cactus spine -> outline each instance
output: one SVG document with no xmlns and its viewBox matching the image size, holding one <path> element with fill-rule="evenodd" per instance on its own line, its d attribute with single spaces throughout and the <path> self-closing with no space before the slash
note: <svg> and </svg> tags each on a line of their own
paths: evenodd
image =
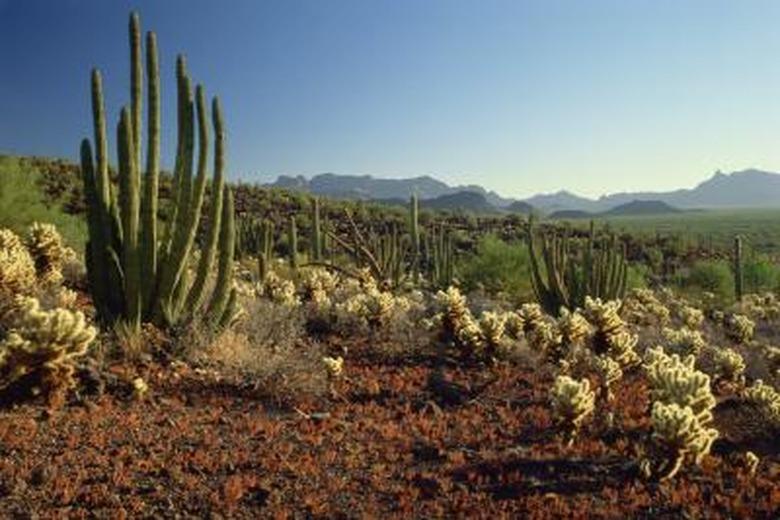
<svg viewBox="0 0 780 520">
<path fill-rule="evenodd" d="M 87 248 L 87 265 L 92 295 L 102 321 L 110 323 L 120 320 L 134 326 L 150 320 L 166 327 L 197 314 L 203 302 L 203 285 L 219 249 L 219 265 L 217 281 L 207 313 L 210 323 L 222 323 L 229 305 L 234 235 L 234 217 L 225 217 L 220 201 L 233 201 L 224 186 L 224 130 L 218 99 L 214 100 L 213 121 L 216 137 L 212 204 L 206 243 L 193 285 L 188 284 L 187 264 L 199 224 L 206 183 L 209 138 L 204 90 L 198 85 L 194 101 L 184 58 L 177 57 L 178 127 L 179 133 L 173 185 L 173 208 L 169 224 L 161 241 L 157 238 L 157 211 L 160 146 L 160 113 L 159 74 L 156 39 L 154 33 L 147 33 L 148 141 L 145 180 L 141 187 L 141 84 L 143 76 L 140 23 L 135 12 L 130 17 L 131 68 L 131 106 L 123 108 L 117 131 L 119 164 L 119 185 L 118 200 L 114 201 L 108 174 L 106 127 L 101 75 L 96 69 L 92 74 L 92 101 L 96 162 L 92 156 L 92 149 L 87 139 L 81 145 L 82 173 L 88 205 L 89 242 Z M 193 177 L 196 107 L 199 147 L 197 175 Z M 231 251 L 222 251 L 228 245 Z"/>
<path fill-rule="evenodd" d="M 741 238 L 738 234 L 734 239 L 734 278 L 735 296 L 738 301 L 742 301 L 743 293 L 744 281 L 742 257 L 742 243 Z"/>
</svg>

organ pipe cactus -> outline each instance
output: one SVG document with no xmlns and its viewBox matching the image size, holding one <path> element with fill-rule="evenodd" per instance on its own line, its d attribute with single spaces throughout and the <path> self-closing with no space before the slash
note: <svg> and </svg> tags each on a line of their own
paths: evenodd
<svg viewBox="0 0 780 520">
<path fill-rule="evenodd" d="M 426 255 L 428 271 L 428 278 L 431 284 L 435 287 L 446 287 L 450 285 L 454 278 L 454 248 L 451 234 L 447 232 L 444 226 L 440 226 L 438 230 L 434 228 L 429 232 L 426 233 Z"/>
<path fill-rule="evenodd" d="M 163 236 L 158 236 L 157 217 L 160 150 L 160 89 L 156 36 L 150 32 L 146 39 L 146 71 L 148 91 L 147 143 L 147 161 L 142 183 L 141 158 L 141 105 L 143 72 L 140 25 L 137 14 L 133 13 L 130 20 L 131 66 L 131 105 L 122 110 L 117 132 L 118 168 L 118 194 L 114 193 L 108 169 L 106 123 L 101 74 L 95 69 L 92 73 L 92 101 L 95 153 L 89 140 L 83 139 L 81 147 L 81 166 L 88 211 L 87 267 L 91 293 L 101 321 L 110 324 L 119 320 L 136 327 L 143 321 L 152 321 L 161 326 L 171 326 L 189 319 L 203 311 L 205 284 L 216 257 L 219 263 L 217 281 L 211 303 L 205 311 L 210 322 L 218 323 L 226 321 L 220 313 L 229 312 L 230 291 L 235 227 L 232 215 L 228 219 L 221 205 L 231 197 L 224 185 L 224 127 L 219 101 L 215 97 L 212 103 L 212 124 L 215 136 L 215 152 L 209 221 L 203 249 L 192 285 L 188 282 L 188 264 L 201 218 L 201 210 L 206 189 L 209 130 L 204 88 L 198 85 L 194 96 L 184 57 L 179 55 L 176 64 L 178 107 L 178 141 L 172 192 L 173 203 L 167 228 Z M 197 171 L 193 176 L 196 118 L 198 134 L 198 154 Z"/>
<path fill-rule="evenodd" d="M 410 201 L 409 229 L 412 243 L 412 270 L 416 280 L 419 279 L 420 257 L 420 241 L 419 218 L 419 201 L 416 194 L 412 194 Z"/>
<path fill-rule="evenodd" d="M 531 279 L 536 298 L 549 314 L 557 315 L 562 307 L 574 309 L 583 307 L 586 296 L 609 300 L 621 298 L 625 295 L 628 269 L 624 248 L 619 246 L 616 237 L 597 241 L 593 222 L 591 222 L 589 235 L 585 247 L 575 248 L 567 230 L 560 234 L 553 232 L 542 235 L 542 252 L 538 251 L 535 243 L 533 219 L 529 219 L 527 243 L 531 261 Z"/>
</svg>

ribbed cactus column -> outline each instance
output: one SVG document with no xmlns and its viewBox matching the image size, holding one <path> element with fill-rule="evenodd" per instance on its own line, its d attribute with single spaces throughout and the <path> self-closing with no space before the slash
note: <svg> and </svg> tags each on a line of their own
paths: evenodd
<svg viewBox="0 0 780 520">
<path fill-rule="evenodd" d="M 311 256 L 313 261 L 318 262 L 322 261 L 322 238 L 320 212 L 320 202 L 318 197 L 313 197 L 312 202 L 312 239 L 311 248 L 312 252 Z"/>
<path fill-rule="evenodd" d="M 232 282 L 232 275 L 235 245 L 235 235 L 234 202 L 231 190 L 225 190 L 224 194 L 222 218 L 224 224 L 221 228 L 219 239 L 219 252 L 218 268 L 215 287 L 208 309 L 207 320 L 215 326 L 226 322 L 225 312 L 232 312 L 228 303 L 235 297 L 230 295 L 235 292 Z"/>
<path fill-rule="evenodd" d="M 214 179 L 211 189 L 211 198 L 209 219 L 205 242 L 203 248 L 196 278 L 189 292 L 187 303 L 187 313 L 192 314 L 200 307 L 203 301 L 207 278 L 210 273 L 216 255 L 221 224 L 224 184 L 224 169 L 225 161 L 223 117 L 221 107 L 218 98 L 214 98 L 212 105 L 212 120 L 215 136 Z"/>
<path fill-rule="evenodd" d="M 738 234 L 734 239 L 734 278 L 735 296 L 738 301 L 742 301 L 744 282 L 742 256 L 742 243 L 741 238 Z"/>
<path fill-rule="evenodd" d="M 83 140 L 81 148 L 82 173 L 88 208 L 89 241 L 87 248 L 87 267 L 91 292 L 102 321 L 108 324 L 120 319 L 135 326 L 143 320 L 154 320 L 158 325 L 166 326 L 190 319 L 202 310 L 206 280 L 217 257 L 219 262 L 214 290 L 207 311 L 209 322 L 216 324 L 226 323 L 236 298 L 231 292 L 235 227 L 231 194 L 224 184 L 224 126 L 218 99 L 213 102 L 213 123 L 216 139 L 209 225 L 195 280 L 190 287 L 188 274 L 191 254 L 202 213 L 201 209 L 206 188 L 209 138 L 207 109 L 203 87 L 198 86 L 193 100 L 192 86 L 184 58 L 178 56 L 176 67 L 178 103 L 178 143 L 174 173 L 172 210 L 164 238 L 159 242 L 157 234 L 158 181 L 160 165 L 160 87 L 156 36 L 149 32 L 146 39 L 146 57 L 148 92 L 148 139 L 145 177 L 141 187 L 141 84 L 143 76 L 140 21 L 134 12 L 130 19 L 131 73 L 131 104 L 122 110 L 117 132 L 119 187 L 117 201 L 113 196 L 108 170 L 106 128 L 101 76 L 97 70 L 92 72 L 92 105 L 95 141 L 95 162 L 89 140 Z M 198 154 L 197 173 L 193 176 L 196 115 L 198 132 Z"/>
<path fill-rule="evenodd" d="M 419 219 L 419 202 L 416 194 L 412 194 L 410 202 L 410 221 L 409 225 L 410 229 L 412 256 L 412 267 L 413 275 L 416 281 L 419 281 L 420 261 L 420 242 Z"/>
<path fill-rule="evenodd" d="M 140 178 L 133 151 L 133 146 L 130 113 L 127 108 L 123 108 L 117 134 L 119 161 L 119 205 L 123 234 L 122 264 L 124 276 L 125 316 L 128 323 L 135 325 L 140 324 L 141 314 L 141 279 L 138 240 L 140 201 L 139 197 L 140 189 Z"/>
<path fill-rule="evenodd" d="M 299 264 L 298 259 L 298 252 L 297 229 L 296 220 L 294 216 L 291 216 L 289 220 L 288 240 L 290 249 L 289 253 L 290 265 L 293 270 L 297 270 Z"/>
<path fill-rule="evenodd" d="M 274 244 L 273 240 L 273 224 L 270 220 L 263 223 L 262 234 L 262 239 L 261 250 L 258 256 L 258 273 L 260 281 L 264 281 L 268 275 L 273 258 L 273 248 Z"/>
<path fill-rule="evenodd" d="M 158 191 L 160 156 L 160 108 L 159 67 L 156 37 L 154 33 L 148 32 L 146 41 L 148 90 L 148 113 L 147 117 L 148 133 L 146 172 L 144 187 L 144 194 L 141 204 L 142 221 L 141 236 L 141 250 L 143 255 L 141 259 L 141 275 L 143 280 L 147 281 L 156 279 L 158 246 L 157 229 Z M 144 308 L 150 308 L 155 288 L 153 283 L 144 283 L 142 287 L 142 300 Z M 137 120 L 139 131 L 136 135 L 140 141 L 140 113 Z M 137 156 L 140 162 L 140 146 L 137 146 Z"/>
</svg>

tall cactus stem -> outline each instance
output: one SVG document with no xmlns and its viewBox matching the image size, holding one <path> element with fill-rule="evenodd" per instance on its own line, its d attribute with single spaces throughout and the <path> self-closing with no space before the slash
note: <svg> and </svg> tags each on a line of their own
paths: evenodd
<svg viewBox="0 0 780 520">
<path fill-rule="evenodd" d="M 144 191 L 141 208 L 142 214 L 141 243 L 142 259 L 141 274 L 144 281 L 142 295 L 144 309 L 151 309 L 155 286 L 151 281 L 156 279 L 158 246 L 157 227 L 158 193 L 160 158 L 160 115 L 159 64 L 156 37 L 153 32 L 149 32 L 146 39 L 148 95 L 148 114 L 147 119 L 148 131 L 147 158 Z"/>
</svg>

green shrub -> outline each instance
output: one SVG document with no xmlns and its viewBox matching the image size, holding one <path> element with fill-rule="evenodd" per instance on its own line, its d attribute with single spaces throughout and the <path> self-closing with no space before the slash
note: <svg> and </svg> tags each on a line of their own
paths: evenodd
<svg viewBox="0 0 780 520">
<path fill-rule="evenodd" d="M 459 277 L 465 290 L 474 290 L 480 288 L 491 294 L 504 293 L 512 300 L 524 300 L 533 298 L 533 290 L 530 284 L 530 261 L 526 247 L 523 242 L 509 243 L 505 242 L 494 235 L 488 235 L 479 240 L 476 253 L 465 258 L 458 268 Z"/>
<path fill-rule="evenodd" d="M 723 300 L 729 300 L 734 298 L 734 279 L 730 264 L 726 261 L 720 260 L 718 261 L 697 261 L 692 267 L 686 278 L 682 280 L 682 285 L 695 291 L 705 291 L 713 293 L 719 298 Z"/>
<path fill-rule="evenodd" d="M 86 241 L 86 227 L 84 222 L 77 217 L 69 215 L 63 212 L 59 204 L 47 205 L 44 201 L 44 195 L 38 182 L 40 174 L 38 170 L 28 167 L 21 158 L 10 156 L 0 156 L 0 228 L 8 228 L 19 234 L 24 234 L 30 225 L 35 222 L 54 224 L 68 245 L 81 252 Z"/>
<path fill-rule="evenodd" d="M 745 291 L 749 293 L 754 293 L 770 291 L 777 289 L 780 284 L 780 267 L 772 263 L 766 255 L 755 255 L 746 261 L 743 266 L 743 271 Z"/>
<path fill-rule="evenodd" d="M 629 264 L 627 270 L 627 274 L 626 289 L 629 290 L 635 288 L 643 288 L 647 286 L 647 279 L 652 270 L 651 268 L 644 264 Z"/>
</svg>

